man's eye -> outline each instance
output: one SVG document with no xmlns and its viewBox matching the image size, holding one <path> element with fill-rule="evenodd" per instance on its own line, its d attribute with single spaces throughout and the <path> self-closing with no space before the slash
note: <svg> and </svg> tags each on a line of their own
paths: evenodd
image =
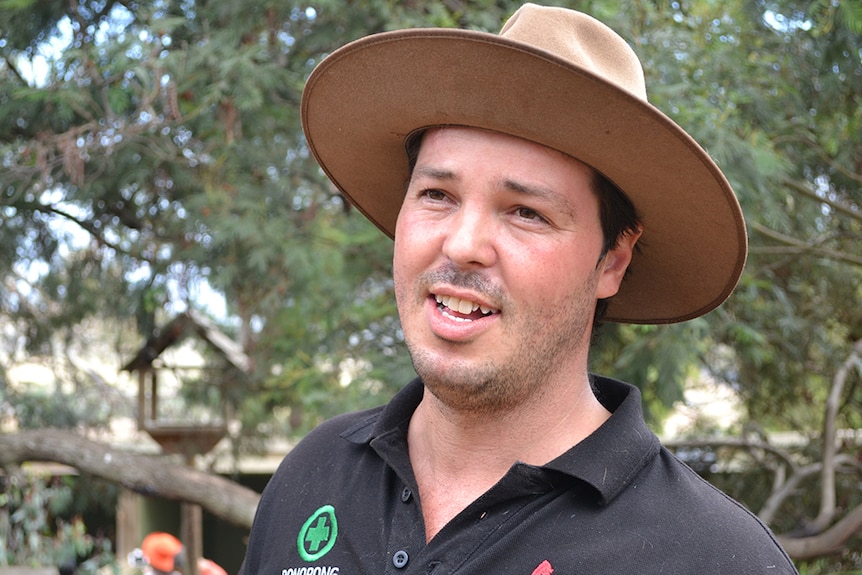
<svg viewBox="0 0 862 575">
<path fill-rule="evenodd" d="M 539 213 L 532 209 L 524 207 L 519 207 L 516 211 L 517 215 L 522 218 L 527 220 L 544 221 L 546 220 Z"/>
<path fill-rule="evenodd" d="M 438 201 L 442 201 L 446 198 L 445 194 L 441 191 L 436 189 L 427 189 L 423 191 L 423 195 L 432 200 Z"/>
</svg>

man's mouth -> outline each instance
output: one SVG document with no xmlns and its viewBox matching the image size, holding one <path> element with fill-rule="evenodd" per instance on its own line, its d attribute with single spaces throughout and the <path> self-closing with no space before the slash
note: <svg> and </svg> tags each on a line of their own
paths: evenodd
<svg viewBox="0 0 862 575">
<path fill-rule="evenodd" d="M 499 312 L 498 309 L 488 307 L 472 301 L 451 296 L 435 294 L 435 298 L 438 305 L 438 309 L 446 316 L 456 321 L 473 321 Z"/>
</svg>

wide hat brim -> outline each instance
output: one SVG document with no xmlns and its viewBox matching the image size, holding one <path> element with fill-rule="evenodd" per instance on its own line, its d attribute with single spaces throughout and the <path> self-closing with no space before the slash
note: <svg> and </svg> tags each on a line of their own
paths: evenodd
<svg viewBox="0 0 862 575">
<path fill-rule="evenodd" d="M 609 178 L 632 199 L 644 226 L 639 249 L 617 295 L 610 300 L 606 321 L 633 323 L 671 323 L 691 319 L 711 311 L 728 297 L 742 273 L 748 248 L 742 211 L 730 186 L 712 159 L 686 132 L 653 105 L 584 68 L 531 45 L 489 33 L 437 28 L 404 30 L 375 34 L 351 43 L 330 54 L 309 76 L 303 97 L 302 120 L 309 148 L 333 184 L 369 219 L 392 238 L 409 174 L 404 139 L 423 127 L 451 125 L 477 127 L 513 135 L 559 150 L 589 165 Z"/>
</svg>

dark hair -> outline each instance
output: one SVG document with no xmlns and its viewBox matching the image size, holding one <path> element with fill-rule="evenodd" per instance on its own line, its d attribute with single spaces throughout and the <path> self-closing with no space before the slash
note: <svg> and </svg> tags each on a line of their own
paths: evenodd
<svg viewBox="0 0 862 575">
<path fill-rule="evenodd" d="M 593 168 L 594 177 L 591 186 L 599 201 L 600 221 L 603 233 L 604 244 L 597 265 L 603 260 L 607 253 L 618 246 L 621 239 L 627 235 L 636 232 L 640 226 L 640 222 L 636 209 L 628 196 L 608 178 Z M 405 141 L 409 170 L 411 176 L 417 161 L 425 130 L 420 130 L 409 135 Z M 594 343 L 597 332 L 606 315 L 611 297 L 597 300 L 592 329 Z"/>
<path fill-rule="evenodd" d="M 594 169 L 593 189 L 599 201 L 600 219 L 603 233 L 604 243 L 603 250 L 597 264 L 601 262 L 608 252 L 618 246 L 621 239 L 627 235 L 636 232 L 640 226 L 640 222 L 636 209 L 628 196 L 609 179 Z M 593 324 L 593 336 L 595 337 L 598 328 L 604 319 L 611 298 L 604 298 L 597 301 Z M 630 272 L 627 268 L 626 275 Z M 635 249 L 639 249 L 637 243 Z"/>
</svg>

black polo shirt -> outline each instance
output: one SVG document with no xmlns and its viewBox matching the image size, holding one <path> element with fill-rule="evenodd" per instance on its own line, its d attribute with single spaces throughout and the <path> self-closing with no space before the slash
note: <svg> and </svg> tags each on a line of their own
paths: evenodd
<svg viewBox="0 0 862 575">
<path fill-rule="evenodd" d="M 461 512 L 426 545 L 423 522 L 406 443 L 407 424 L 423 393 L 422 382 L 414 381 L 397 394 L 388 405 L 373 410 L 340 416 L 321 425 L 288 454 L 264 491 L 251 534 L 242 573 L 249 575 L 514 574 L 518 575 L 658 573 L 669 574 L 791 574 L 797 572 L 766 527 L 747 510 L 710 485 L 663 448 L 643 420 L 638 389 L 610 379 L 595 378 L 598 398 L 613 415 L 598 430 L 555 460 L 542 467 L 516 463 L 497 484 Z"/>
</svg>

